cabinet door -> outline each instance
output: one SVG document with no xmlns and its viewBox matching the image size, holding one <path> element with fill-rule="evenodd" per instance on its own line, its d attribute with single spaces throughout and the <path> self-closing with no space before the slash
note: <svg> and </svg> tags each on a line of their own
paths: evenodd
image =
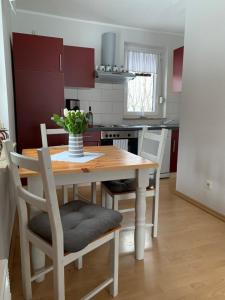
<svg viewBox="0 0 225 300">
<path fill-rule="evenodd" d="M 24 70 L 38 71 L 47 72 L 63 72 L 63 39 L 59 38 L 26 34 L 17 33 L 13 33 L 13 51 L 14 69 L 19 70 L 19 69 Z"/>
<path fill-rule="evenodd" d="M 182 80 L 183 62 L 183 57 L 184 47 L 180 47 L 180 48 L 174 50 L 173 63 L 173 91 L 176 92 L 181 92 L 182 90 Z"/>
<path fill-rule="evenodd" d="M 84 141 L 84 146 L 99 146 L 100 144 L 100 142 L 94 141 Z"/>
<path fill-rule="evenodd" d="M 51 116 L 55 113 L 60 114 L 61 109 L 64 107 L 64 77 L 62 73 L 43 72 L 20 70 L 15 70 L 15 87 L 16 109 L 16 120 L 17 140 L 18 150 L 20 151 L 25 148 L 41 147 L 42 143 L 41 144 L 40 123 L 46 123 L 47 128 L 56 128 L 56 126 L 51 119 Z M 61 136 L 48 136 L 49 145 L 60 145 L 65 144 L 65 135 Z"/>
<path fill-rule="evenodd" d="M 64 69 L 65 87 L 83 87 L 94 88 L 95 81 L 94 80 L 94 48 L 87 48 L 71 46 L 64 46 Z"/>
<path fill-rule="evenodd" d="M 86 131 L 84 134 L 83 140 L 84 142 L 84 146 L 96 146 L 100 145 L 101 134 L 100 131 Z"/>
<path fill-rule="evenodd" d="M 170 165 L 170 172 L 176 172 L 177 170 L 177 164 L 178 150 L 179 134 L 179 129 L 174 129 L 173 131 L 172 129 L 171 144 L 171 148 Z"/>
</svg>

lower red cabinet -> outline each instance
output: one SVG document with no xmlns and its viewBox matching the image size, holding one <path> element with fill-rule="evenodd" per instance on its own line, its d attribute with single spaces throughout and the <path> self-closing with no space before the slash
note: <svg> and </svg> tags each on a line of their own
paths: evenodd
<svg viewBox="0 0 225 300">
<path fill-rule="evenodd" d="M 100 144 L 101 135 L 100 131 L 86 131 L 84 134 L 83 140 L 84 144 L 84 146 L 99 146 Z"/>
<path fill-rule="evenodd" d="M 177 128 L 172 130 L 171 141 L 171 147 L 170 164 L 170 172 L 176 172 L 177 170 L 177 164 L 178 150 L 179 134 L 179 129 Z"/>
</svg>

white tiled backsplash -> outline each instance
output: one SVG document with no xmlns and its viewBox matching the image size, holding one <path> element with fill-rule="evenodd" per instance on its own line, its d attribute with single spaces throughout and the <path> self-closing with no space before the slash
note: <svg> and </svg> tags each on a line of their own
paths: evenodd
<svg viewBox="0 0 225 300">
<path fill-rule="evenodd" d="M 130 121 L 126 120 L 123 120 L 124 102 L 124 84 L 106 84 L 96 83 L 95 88 L 91 89 L 84 88 L 75 89 L 77 88 L 65 88 L 64 93 L 64 98 L 74 98 L 80 100 L 80 108 L 87 112 L 90 105 L 93 113 L 94 120 L 94 124 L 112 124 L 135 123 L 135 122 L 140 124 L 140 120 L 134 120 Z M 179 99 L 170 97 L 167 101 L 167 118 L 169 119 L 178 120 L 178 113 Z M 149 123 L 149 121 L 146 122 Z"/>
</svg>

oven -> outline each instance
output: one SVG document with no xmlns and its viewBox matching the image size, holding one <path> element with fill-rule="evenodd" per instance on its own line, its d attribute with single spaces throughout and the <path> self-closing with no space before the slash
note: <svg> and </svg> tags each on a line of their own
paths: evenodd
<svg viewBox="0 0 225 300">
<path fill-rule="evenodd" d="M 132 153 L 137 154 L 138 152 L 138 131 L 136 130 L 102 130 L 101 133 L 101 145 L 117 145 L 120 149 L 120 145 L 121 143 L 121 148 L 126 149 L 122 146 L 126 145 L 127 147 L 126 151 L 127 150 Z"/>
</svg>

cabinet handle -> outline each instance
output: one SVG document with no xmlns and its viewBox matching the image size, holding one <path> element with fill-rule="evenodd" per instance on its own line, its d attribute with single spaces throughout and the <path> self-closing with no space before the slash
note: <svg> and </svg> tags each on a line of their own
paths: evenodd
<svg viewBox="0 0 225 300">
<path fill-rule="evenodd" d="M 176 144 L 176 140 L 174 138 L 173 143 L 173 154 L 175 152 Z"/>
<path fill-rule="evenodd" d="M 59 59 L 59 63 L 60 73 L 62 70 L 62 54 L 60 52 Z"/>
</svg>

